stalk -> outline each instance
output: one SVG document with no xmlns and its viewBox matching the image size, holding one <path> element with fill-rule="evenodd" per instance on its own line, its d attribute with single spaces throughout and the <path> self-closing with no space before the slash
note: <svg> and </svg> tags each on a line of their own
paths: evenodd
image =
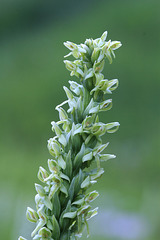
<svg viewBox="0 0 160 240">
<path fill-rule="evenodd" d="M 89 236 L 88 220 L 97 214 L 97 208 L 92 209 L 90 203 L 99 196 L 98 191 L 87 191 L 91 186 L 97 182 L 104 172 L 101 166 L 101 162 L 117 157 L 112 154 L 102 154 L 103 150 L 107 147 L 109 143 L 102 144 L 102 136 L 107 133 L 114 133 L 118 129 L 120 124 L 117 122 L 106 123 L 100 122 L 98 116 L 99 112 L 111 110 L 112 104 L 112 99 L 107 96 L 118 87 L 118 79 L 111 80 L 105 79 L 102 73 L 106 57 L 112 64 L 112 57 L 115 57 L 114 51 L 122 45 L 119 41 L 106 41 L 107 31 L 99 38 L 95 39 L 87 39 L 84 44 L 76 44 L 68 41 L 63 44 L 71 51 L 66 57 L 72 55 L 76 60 L 72 61 L 66 60 L 64 62 L 67 69 L 71 72 L 70 75 L 78 78 L 80 82 L 69 81 L 70 87 L 64 87 L 67 98 L 68 99 L 55 108 L 59 113 L 59 122 L 51 122 L 52 127 L 55 137 L 48 139 L 48 148 L 52 158 L 48 160 L 48 170 L 40 167 L 38 173 L 38 177 L 42 184 L 35 184 L 37 194 L 35 197 L 36 211 L 28 207 L 26 214 L 28 220 L 37 224 L 31 235 L 32 240 L 76 240 L 82 236 L 83 229 L 86 225 L 88 236 Z M 26 240 L 22 236 L 18 240 Z"/>
</svg>

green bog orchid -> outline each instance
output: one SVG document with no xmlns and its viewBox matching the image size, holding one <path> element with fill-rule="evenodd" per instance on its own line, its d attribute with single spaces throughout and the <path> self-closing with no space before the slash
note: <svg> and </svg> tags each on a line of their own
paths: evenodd
<svg viewBox="0 0 160 240">
<path fill-rule="evenodd" d="M 38 177 L 42 184 L 35 184 L 37 194 L 35 197 L 36 207 L 36 211 L 28 207 L 26 214 L 28 220 L 37 224 L 34 230 L 31 234 L 32 239 L 37 240 L 75 240 L 82 236 L 82 232 L 85 226 L 89 236 L 88 224 L 88 220 L 97 214 L 97 208 L 92 209 L 90 203 L 99 196 L 98 191 L 88 191 L 91 186 L 97 182 L 104 172 L 100 163 L 116 157 L 112 154 L 102 154 L 103 150 L 107 148 L 108 143 L 102 143 L 102 136 L 107 133 L 114 133 L 118 129 L 120 124 L 117 122 L 106 123 L 100 122 L 98 116 L 99 112 L 111 110 L 112 104 L 112 99 L 107 97 L 118 87 L 118 79 L 111 80 L 105 79 L 102 73 L 106 58 L 112 63 L 112 57 L 115 57 L 114 51 L 122 45 L 119 41 L 106 41 L 107 32 L 104 32 L 102 36 L 94 40 L 89 38 L 82 44 L 76 44 L 68 41 L 63 44 L 71 51 L 66 57 L 72 55 L 75 59 L 74 61 L 66 60 L 64 61 L 66 68 L 70 71 L 70 75 L 78 78 L 78 82 L 73 81 L 69 81 L 70 87 L 63 87 L 68 99 L 56 107 L 59 114 L 59 122 L 51 122 L 52 127 L 55 137 L 48 139 L 48 148 L 52 157 L 48 161 L 48 171 L 42 167 L 39 168 Z M 26 240 L 22 236 L 18 240 Z"/>
</svg>

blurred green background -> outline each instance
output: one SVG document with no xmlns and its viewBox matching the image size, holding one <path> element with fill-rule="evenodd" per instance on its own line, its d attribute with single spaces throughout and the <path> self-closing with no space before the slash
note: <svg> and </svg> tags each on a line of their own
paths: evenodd
<svg viewBox="0 0 160 240">
<path fill-rule="evenodd" d="M 160 106 L 160 28 L 160 0 L 83 0 L 79 1 L 73 0 L 45 0 L 0 0 L 0 7 L 0 106 L 0 224 L 0 239 L 9 240 L 17 239 L 20 234 L 29 239 L 34 224 L 30 224 L 25 218 L 26 206 L 34 207 L 34 182 L 38 182 L 37 175 L 39 166 L 47 167 L 47 160 L 50 156 L 47 149 L 47 139 L 53 136 L 50 123 L 53 120 L 57 121 L 59 117 L 54 107 L 66 99 L 62 86 L 67 85 L 70 78 L 69 73 L 64 67 L 63 58 L 68 52 L 63 45 L 64 41 L 68 40 L 78 43 L 84 42 L 86 38 L 97 38 L 107 29 L 109 39 L 122 41 L 123 47 L 116 51 L 116 58 L 111 65 L 106 63 L 104 73 L 107 79 L 119 78 L 120 86 L 112 95 L 114 105 L 112 110 L 100 116 L 102 121 L 106 122 L 113 121 L 120 121 L 121 127 L 116 134 L 106 136 L 104 141 L 111 141 L 107 152 L 116 154 L 117 158 L 104 164 L 105 174 L 94 187 L 100 192 L 100 198 L 93 204 L 99 207 L 99 215 L 90 221 L 91 240 L 160 240 Z M 82 239 L 86 239 L 85 233 Z"/>
</svg>

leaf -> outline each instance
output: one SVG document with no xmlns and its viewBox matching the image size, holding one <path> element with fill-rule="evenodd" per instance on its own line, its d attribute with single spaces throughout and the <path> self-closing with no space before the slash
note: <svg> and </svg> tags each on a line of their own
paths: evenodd
<svg viewBox="0 0 160 240">
<path fill-rule="evenodd" d="M 69 177 L 61 172 L 60 175 L 60 177 L 68 181 L 69 183 L 70 181 Z"/>
<path fill-rule="evenodd" d="M 76 196 L 79 192 L 81 188 L 81 184 L 84 178 L 84 174 L 82 170 L 81 169 L 80 167 L 79 172 L 76 176 L 75 178 L 74 191 L 74 195 Z"/>
<path fill-rule="evenodd" d="M 75 180 L 76 180 L 74 176 L 73 178 L 70 185 L 68 192 L 70 200 L 72 201 L 72 200 L 74 196 L 74 192 Z"/>
<path fill-rule="evenodd" d="M 63 218 L 68 218 L 72 219 L 76 217 L 77 213 L 77 211 L 73 212 L 68 212 L 63 215 Z"/>
<path fill-rule="evenodd" d="M 104 171 L 104 169 L 102 168 L 98 169 L 96 169 L 92 170 L 90 175 L 91 179 L 92 180 L 93 180 L 97 179 L 103 175 Z"/>
<path fill-rule="evenodd" d="M 51 199 L 55 193 L 59 188 L 59 184 L 55 183 L 54 182 L 50 189 L 49 195 L 49 199 Z"/>
<path fill-rule="evenodd" d="M 66 187 L 62 184 L 61 183 L 60 191 L 64 193 L 66 196 L 67 198 L 68 194 Z"/>
<path fill-rule="evenodd" d="M 94 76 L 94 74 L 93 69 L 89 69 L 85 76 L 85 80 Z"/>
<path fill-rule="evenodd" d="M 66 167 L 64 171 L 65 174 L 70 178 L 71 178 L 72 172 L 72 165 L 71 154 L 71 150 L 69 150 L 69 151 L 65 159 L 66 159 Z"/>
<path fill-rule="evenodd" d="M 66 228 L 66 227 L 69 223 L 70 220 L 68 219 L 63 218 L 63 216 L 66 212 L 70 212 L 71 210 L 71 201 L 69 200 L 67 204 L 66 209 L 61 213 L 59 221 L 60 227 L 62 230 Z"/>
<path fill-rule="evenodd" d="M 47 222 L 43 220 L 39 220 L 39 221 L 36 227 L 32 233 L 31 232 L 31 237 L 33 237 L 36 233 L 36 232 L 42 228 L 46 223 Z"/>
<path fill-rule="evenodd" d="M 82 159 L 84 154 L 85 148 L 85 147 L 84 143 L 83 143 L 79 152 L 76 156 L 74 160 L 74 165 L 76 168 L 77 170 L 79 168 L 82 163 Z"/>
<path fill-rule="evenodd" d="M 54 215 L 53 214 L 52 219 L 53 228 L 52 235 L 53 235 L 55 240 L 59 240 L 60 234 L 60 230 L 58 222 Z"/>
<path fill-rule="evenodd" d="M 67 145 L 67 141 L 65 136 L 63 135 L 65 134 L 61 134 L 58 138 L 59 142 L 65 147 Z"/>
<path fill-rule="evenodd" d="M 89 110 L 89 114 L 97 113 L 99 110 L 99 105 L 98 105 L 94 107 Z"/>
<path fill-rule="evenodd" d="M 85 188 L 89 186 L 90 184 L 90 177 L 89 176 L 82 182 L 81 187 L 81 188 Z"/>
<path fill-rule="evenodd" d="M 73 136 L 79 133 L 82 133 L 83 132 L 83 129 L 81 124 L 80 125 L 77 124 L 75 127 L 75 129 L 73 133 Z M 77 126 L 78 125 L 78 126 Z M 78 127 L 78 128 L 77 127 Z"/>
<path fill-rule="evenodd" d="M 58 163 L 59 167 L 61 167 L 63 169 L 67 168 L 66 167 L 66 163 L 63 158 L 61 154 L 58 158 Z"/>
<path fill-rule="evenodd" d="M 77 200 L 72 203 L 72 205 L 82 205 L 84 202 L 84 198 L 80 198 L 82 199 Z"/>
<path fill-rule="evenodd" d="M 52 212 L 58 220 L 60 214 L 61 208 L 59 197 L 57 192 L 56 191 L 52 199 L 52 203 L 53 207 Z"/>
<path fill-rule="evenodd" d="M 43 198 L 43 202 L 47 208 L 50 208 L 48 209 L 52 210 L 52 206 L 53 207 L 51 202 L 49 198 L 47 197 L 49 196 L 47 196 Z"/>
<path fill-rule="evenodd" d="M 92 160 L 93 156 L 93 153 L 91 152 L 83 156 L 82 161 L 83 162 L 87 161 Z"/>
</svg>

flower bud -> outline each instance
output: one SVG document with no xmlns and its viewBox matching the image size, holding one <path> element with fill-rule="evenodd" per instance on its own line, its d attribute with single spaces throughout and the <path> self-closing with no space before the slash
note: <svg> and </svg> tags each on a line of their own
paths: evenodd
<svg viewBox="0 0 160 240">
<path fill-rule="evenodd" d="M 39 167 L 38 176 L 38 177 L 41 182 L 45 182 L 45 179 L 48 178 L 49 174 L 43 167 Z"/>
<path fill-rule="evenodd" d="M 56 133 L 57 136 L 60 136 L 62 133 L 62 131 L 58 125 L 53 121 L 51 123 L 52 127 L 52 131 Z"/>
<path fill-rule="evenodd" d="M 100 53 L 100 49 L 97 47 L 96 49 L 95 47 L 92 53 L 91 60 L 94 64 L 95 60 L 96 62 L 98 58 Z"/>
<path fill-rule="evenodd" d="M 62 152 L 61 151 L 61 147 L 59 143 L 57 143 L 59 142 L 54 139 L 56 138 L 50 138 L 48 141 L 48 148 L 52 156 L 56 157 L 60 155 Z"/>
<path fill-rule="evenodd" d="M 112 99 L 109 99 L 99 104 L 100 108 L 100 111 L 107 111 L 111 109 L 112 107 Z"/>
<path fill-rule="evenodd" d="M 82 207 L 78 209 L 78 211 L 77 215 L 79 216 L 80 215 L 85 214 L 90 210 L 91 206 L 89 205 L 86 205 L 82 206 Z"/>
<path fill-rule="evenodd" d="M 48 159 L 48 165 L 50 172 L 57 173 L 59 169 L 58 166 L 57 162 L 54 160 L 52 160 Z"/>
<path fill-rule="evenodd" d="M 29 221 L 33 222 L 37 222 L 39 218 L 37 212 L 31 208 L 29 207 L 27 207 L 26 216 Z"/>
<path fill-rule="evenodd" d="M 82 85 L 78 84 L 78 83 L 73 81 L 69 81 L 70 87 L 71 90 L 77 95 L 82 95 L 83 93 L 82 88 L 84 87 Z"/>
<path fill-rule="evenodd" d="M 73 71 L 75 68 L 75 64 L 72 62 L 68 60 L 64 60 L 64 62 L 66 66 L 66 67 L 69 71 Z"/>
<path fill-rule="evenodd" d="M 91 191 L 93 192 L 88 193 L 85 198 L 85 201 L 89 203 L 90 202 L 91 202 L 96 199 L 99 195 L 100 194 L 96 191 Z"/>
<path fill-rule="evenodd" d="M 95 73 L 99 73 L 102 72 L 102 71 L 104 67 L 104 61 L 100 61 L 102 62 L 95 62 L 93 66 L 93 68 L 95 72 Z"/>
<path fill-rule="evenodd" d="M 94 122 L 95 116 L 94 114 L 90 116 L 88 116 L 83 120 L 82 124 L 83 128 L 85 128 L 91 126 L 91 124 Z"/>
<path fill-rule="evenodd" d="M 99 123 L 95 123 L 91 129 L 91 133 L 95 135 L 100 136 L 104 135 L 106 131 L 105 124 L 104 124 L 100 122 Z"/>
<path fill-rule="evenodd" d="M 40 229 L 38 233 L 38 235 L 42 237 L 42 238 L 49 239 L 51 236 L 52 235 L 50 230 L 45 227 L 44 227 Z"/>
<path fill-rule="evenodd" d="M 77 45 L 74 43 L 69 41 L 65 41 L 67 42 L 64 42 L 64 44 L 68 49 L 72 51 L 76 49 L 77 49 Z"/>
<path fill-rule="evenodd" d="M 115 50 L 121 47 L 122 45 L 120 41 L 112 41 L 110 45 L 110 47 L 113 49 L 111 50 Z"/>
</svg>

